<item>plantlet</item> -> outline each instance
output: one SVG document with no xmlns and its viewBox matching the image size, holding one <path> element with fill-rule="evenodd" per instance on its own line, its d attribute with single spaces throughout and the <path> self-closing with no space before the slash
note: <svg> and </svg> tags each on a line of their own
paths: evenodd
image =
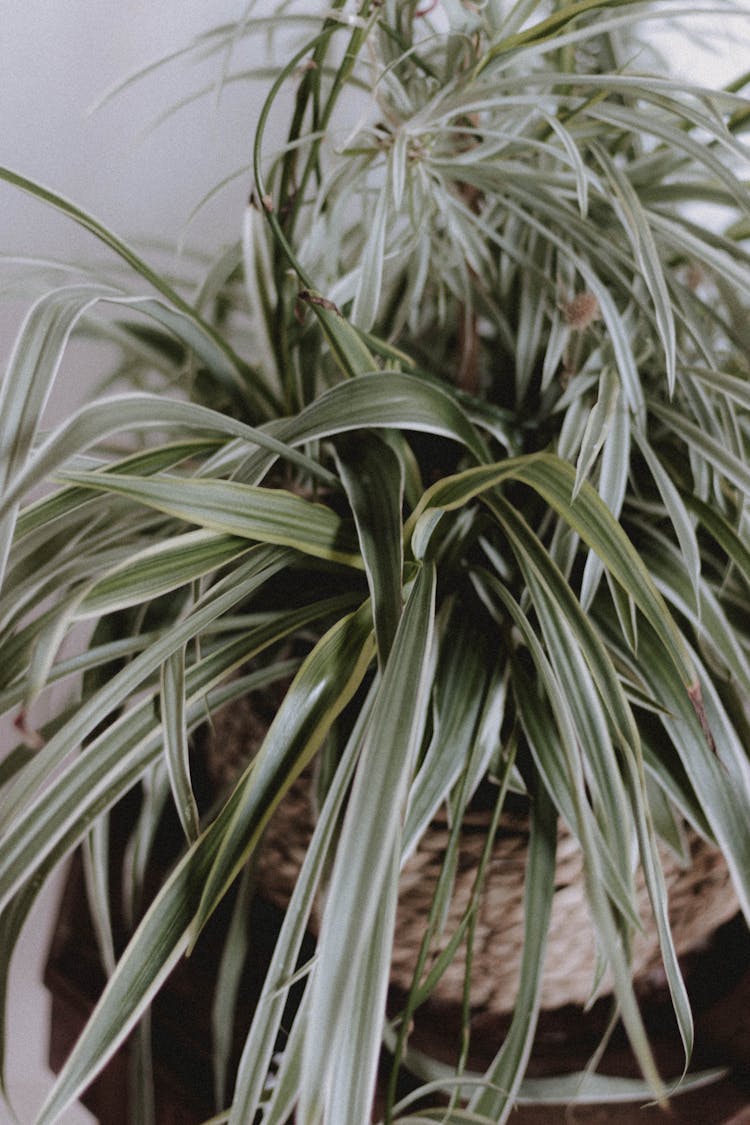
<svg viewBox="0 0 750 1125">
<path fill-rule="evenodd" d="M 194 49 L 215 53 L 272 25 L 296 41 L 269 88 L 254 142 L 251 195 L 239 241 L 200 274 L 195 299 L 89 215 L 11 170 L 0 175 L 85 226 L 111 250 L 113 269 L 60 277 L 29 311 L 2 386 L 0 661 L 2 708 L 16 715 L 21 741 L 3 765 L 0 927 L 7 959 L 43 878 L 79 843 L 86 849 L 95 916 L 110 982 L 38 1120 L 52 1123 L 116 1050 L 248 864 L 291 784 L 313 771 L 320 811 L 229 1098 L 226 1121 L 313 1122 L 368 1121 L 383 1040 L 394 1068 L 421 1066 L 408 1036 L 451 889 L 462 824 L 480 784 L 492 792 L 489 844 L 510 792 L 528 805 L 527 947 L 513 1026 L 484 1077 L 465 1077 L 471 1006 L 455 1072 L 423 1087 L 438 1120 L 504 1122 L 520 1090 L 534 1034 L 561 817 L 579 843 L 599 959 L 650 1092 L 665 1097 L 631 982 L 630 951 L 640 922 L 634 875 L 642 867 L 686 1059 L 690 1060 L 692 1019 L 671 935 L 658 841 L 684 855 L 684 826 L 721 847 L 742 911 L 750 911 L 750 769 L 746 752 L 750 600 L 747 311 L 750 288 L 745 80 L 711 92 L 654 73 L 644 42 L 650 22 L 679 10 L 660 0 L 577 0 L 431 4 L 336 0 L 316 18 L 282 4 L 274 17 L 250 15 L 201 39 Z M 133 847 L 147 855 L 162 808 L 173 801 L 185 833 L 185 850 L 115 966 L 107 918 L 107 812 L 135 786 L 144 798 Z M 400 866 L 446 806 L 452 830 L 406 1014 L 384 1020 Z M 190 736 L 214 711 L 256 689 L 275 689 L 282 699 L 260 748 L 222 801 L 200 808 L 191 785 Z M 38 420 L 72 330 L 94 326 L 117 343 L 131 392 L 104 392 L 46 435 Z M 284 1003 L 314 899 L 325 882 L 320 934 L 298 1014 L 281 1038 Z M 77 687 L 62 712 L 37 731 L 30 708 L 45 690 L 71 676 Z M 470 945 L 483 882 L 480 868 L 475 898 L 451 944 Z M 396 1104 L 395 1077 L 386 1093 L 386 1121 L 407 1123 L 412 1101 Z M 287 134 L 269 136 L 270 113 L 292 91 Z M 721 208 L 721 229 L 703 229 L 694 207 L 708 202 Z M 133 864 L 130 907 L 141 913 L 141 866 Z M 275 1085 L 266 1084 L 277 1048 L 284 1049 Z M 71 656 L 66 637 L 87 638 Z M 712 4 L 729 21 L 737 7 Z"/>
</svg>

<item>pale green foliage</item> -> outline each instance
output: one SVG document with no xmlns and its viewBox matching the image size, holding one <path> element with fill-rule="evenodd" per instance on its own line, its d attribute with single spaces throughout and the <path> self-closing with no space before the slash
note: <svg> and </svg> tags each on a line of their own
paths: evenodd
<svg viewBox="0 0 750 1125">
<path fill-rule="evenodd" d="M 114 959 L 107 907 L 106 815 L 135 786 L 144 798 L 130 853 L 129 911 L 137 917 L 157 819 L 171 798 L 185 836 L 185 851 L 135 932 L 39 1120 L 55 1121 L 148 1010 L 152 997 L 239 877 L 244 903 L 253 853 L 273 810 L 296 777 L 316 765 L 320 815 L 236 1075 L 226 1076 L 227 1036 L 216 1040 L 217 1089 L 232 1091 L 232 1107 L 215 1120 L 284 1122 L 295 1105 L 303 1125 L 356 1125 L 368 1115 L 381 1041 L 394 1058 L 386 1120 L 505 1121 L 516 1100 L 663 1094 L 630 981 L 629 946 L 638 925 L 634 865 L 643 867 L 687 1061 L 692 1021 L 669 929 L 657 837 L 679 849 L 681 821 L 721 844 L 745 915 L 750 915 L 750 772 L 744 699 L 750 690 L 749 381 L 748 110 L 742 83 L 714 92 L 672 81 L 644 47 L 648 21 L 680 12 L 669 0 L 490 0 L 481 4 L 335 0 L 320 17 L 286 3 L 262 17 L 253 9 L 173 55 L 217 58 L 218 85 L 262 80 L 268 87 L 252 158 L 255 187 L 235 244 L 182 280 L 170 278 L 77 206 L 5 169 L 2 178 L 80 223 L 109 248 L 113 265 L 88 275 L 40 262 L 35 277 L 50 283 L 25 320 L 0 395 L 1 564 L 0 697 L 25 739 L 3 765 L 0 935 L 6 963 L 43 878 L 82 841 L 105 962 Z M 473 941 L 473 914 L 503 801 L 511 788 L 528 797 L 532 830 L 526 898 L 529 925 L 516 1013 L 507 1040 L 484 1076 L 457 1069 L 438 1068 L 409 1044 L 408 1023 L 461 943 Z M 523 1081 L 537 1014 L 559 815 L 582 847 L 592 921 L 646 1085 L 575 1076 L 554 1089 Z M 386 1025 L 384 1010 L 400 866 L 444 804 L 454 827 L 404 1017 Z M 262 688 L 281 700 L 258 754 L 218 806 L 192 792 L 190 738 L 213 709 Z M 126 378 L 133 392 L 101 395 L 46 436 L 38 420 L 74 330 L 113 340 L 122 358 L 102 379 Z M 463 815 L 486 777 L 498 797 L 472 907 L 440 958 L 430 956 L 449 898 Z M 319 946 L 296 1019 L 280 1038 L 282 1014 L 317 889 L 328 883 Z M 221 967 L 215 1026 L 231 1000 L 247 945 L 236 914 Z M 284 63 L 250 74 L 233 57 L 245 38 L 271 33 Z M 77 683 L 73 700 L 39 732 L 28 718 L 37 697 L 65 679 Z M 448 1093 L 450 1111 L 394 1101 L 401 1066 L 422 1077 L 424 1098 Z M 708 201 L 722 209 L 722 228 L 702 229 L 695 207 Z M 271 142 L 269 122 L 289 97 L 288 134 Z M 64 644 L 88 628 L 88 649 L 72 656 Z M 280 1041 L 286 1044 L 273 1086 L 266 1082 Z M 731 3 L 715 3 L 724 20 L 738 15 Z"/>
</svg>

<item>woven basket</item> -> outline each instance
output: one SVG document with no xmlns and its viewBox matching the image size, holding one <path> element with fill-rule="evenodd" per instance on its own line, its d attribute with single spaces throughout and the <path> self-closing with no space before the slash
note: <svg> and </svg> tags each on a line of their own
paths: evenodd
<svg viewBox="0 0 750 1125">
<path fill-rule="evenodd" d="M 500 1015 L 513 1011 L 517 992 L 524 935 L 523 900 L 529 838 L 528 816 L 504 812 L 488 867 L 475 930 L 470 998 L 473 1009 Z M 583 1006 L 591 999 L 596 970 L 596 947 L 585 896 L 581 850 L 569 830 L 561 824 L 558 831 L 557 868 L 541 1000 L 542 1009 L 556 1009 L 568 1004 Z M 738 903 L 720 850 L 688 830 L 691 863 L 684 868 L 666 847 L 660 853 L 669 897 L 669 914 L 678 956 L 700 949 L 715 929 L 738 912 Z M 449 835 L 448 825 L 436 819 L 402 872 L 391 972 L 391 984 L 408 990 Z M 287 905 L 314 827 L 308 779 L 296 781 L 269 824 L 258 860 L 257 883 L 264 896 L 283 909 Z M 217 716 L 210 740 L 215 783 L 226 783 L 254 751 L 261 731 L 248 701 L 241 701 Z M 442 942 L 432 952 L 439 953 L 459 924 L 471 896 L 489 814 L 480 810 L 465 817 L 453 891 Z M 632 963 L 635 982 L 658 984 L 664 972 L 647 891 L 639 868 L 635 884 L 644 931 L 635 936 Z M 465 965 L 462 946 L 433 992 L 433 1000 L 445 1006 L 462 1003 Z M 599 984 L 599 995 L 612 987 L 606 976 Z M 319 920 L 314 914 L 310 926 L 315 933 Z"/>
</svg>

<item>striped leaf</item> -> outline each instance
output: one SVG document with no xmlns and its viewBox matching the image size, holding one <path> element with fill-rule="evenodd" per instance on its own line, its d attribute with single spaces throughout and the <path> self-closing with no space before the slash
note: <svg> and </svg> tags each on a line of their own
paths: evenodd
<svg viewBox="0 0 750 1125">
<path fill-rule="evenodd" d="M 340 517 L 327 507 L 281 489 L 267 489 L 245 485 L 237 482 L 198 478 L 188 479 L 163 475 L 151 478 L 95 473 L 67 473 L 59 474 L 63 481 L 124 497 L 172 516 L 225 535 L 237 536 L 256 541 L 294 548 L 306 554 L 357 568 L 362 568 L 356 537 Z"/>
<path fill-rule="evenodd" d="M 328 1035 L 308 1038 L 303 1056 L 298 1111 L 301 1120 L 314 1120 L 328 1106 L 369 1106 L 375 1083 L 380 1041 L 361 1022 L 356 1002 L 358 985 L 369 979 L 367 1015 L 379 1030 L 383 1018 L 395 914 L 402 820 L 411 776 L 427 716 L 435 588 L 434 567 L 425 563 L 415 581 L 378 689 L 342 831 L 328 893 L 329 908 L 323 914 L 315 973 L 311 986 L 309 1017 L 311 1026 L 325 1028 Z"/>
<path fill-rule="evenodd" d="M 509 480 L 521 481 L 536 490 L 602 559 L 608 572 L 636 603 L 662 640 L 687 689 L 695 682 L 694 673 L 680 633 L 637 552 L 602 501 L 590 486 L 584 484 L 574 502 L 572 498 L 575 476 L 572 466 L 548 453 L 507 460 L 493 466 L 481 466 L 444 479 L 429 489 L 405 528 L 408 535 L 422 512 L 431 509 L 456 509 Z"/>
</svg>

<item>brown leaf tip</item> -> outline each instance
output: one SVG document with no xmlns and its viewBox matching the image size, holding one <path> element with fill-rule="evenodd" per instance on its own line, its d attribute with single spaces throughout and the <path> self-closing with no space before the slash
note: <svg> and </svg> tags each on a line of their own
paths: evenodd
<svg viewBox="0 0 750 1125">
<path fill-rule="evenodd" d="M 301 289 L 298 294 L 299 300 L 310 305 L 328 310 L 340 316 L 342 315 L 340 310 L 334 302 L 308 289 Z"/>
<path fill-rule="evenodd" d="M 717 751 L 716 744 L 712 734 L 705 710 L 700 683 L 696 681 L 688 687 L 688 695 L 700 724 L 705 737 L 712 752 L 716 755 Z"/>
<path fill-rule="evenodd" d="M 28 720 L 28 714 L 26 709 L 22 708 L 13 720 L 13 725 L 21 737 L 23 744 L 33 751 L 40 751 L 46 743 L 39 731 L 29 725 Z"/>
</svg>

